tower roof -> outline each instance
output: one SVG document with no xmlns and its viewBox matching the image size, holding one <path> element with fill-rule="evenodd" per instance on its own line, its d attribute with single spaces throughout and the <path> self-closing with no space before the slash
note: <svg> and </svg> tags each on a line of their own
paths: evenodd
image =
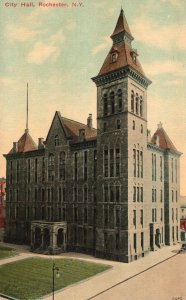
<svg viewBox="0 0 186 300">
<path fill-rule="evenodd" d="M 113 44 L 102 66 L 98 75 L 99 76 L 104 75 L 110 72 L 116 71 L 127 66 L 132 67 L 133 70 L 138 72 L 138 73 L 144 77 L 145 77 L 145 74 L 140 63 L 138 59 L 138 55 L 137 50 L 133 49 L 131 44 L 133 39 L 132 35 L 125 16 L 122 8 L 116 25 L 116 26 L 112 35 L 111 34 L 112 41 L 113 39 Z M 114 53 L 116 58 L 115 58 L 113 62 L 113 57 Z"/>
<path fill-rule="evenodd" d="M 112 35 L 110 36 L 112 37 L 122 32 L 126 32 L 127 33 L 132 37 L 132 35 L 128 24 L 125 16 L 124 13 L 123 9 L 122 8 L 116 25 L 116 26 Z"/>
<path fill-rule="evenodd" d="M 35 143 L 29 133 L 28 130 L 25 130 L 25 132 L 18 141 L 17 144 L 17 152 L 22 153 L 22 152 L 26 152 L 30 151 L 37 150 L 37 147 Z M 11 152 L 10 150 L 9 154 L 13 153 L 13 149 L 11 149 Z"/>
<path fill-rule="evenodd" d="M 164 149 L 171 150 L 178 152 L 178 151 L 169 137 L 163 128 L 161 122 L 158 126 L 158 128 L 154 134 L 151 140 L 151 143 L 153 144 L 157 143 L 156 142 L 158 136 L 158 141 L 159 147 Z"/>
</svg>

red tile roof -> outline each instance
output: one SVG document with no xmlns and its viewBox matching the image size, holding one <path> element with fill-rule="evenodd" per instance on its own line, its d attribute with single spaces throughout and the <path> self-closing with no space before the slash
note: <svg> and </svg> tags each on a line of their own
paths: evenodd
<svg viewBox="0 0 186 300">
<path fill-rule="evenodd" d="M 132 50 L 130 46 L 125 42 L 121 42 L 121 43 L 114 45 L 109 52 L 98 75 L 102 75 L 112 71 L 115 71 L 126 66 L 130 66 L 135 70 L 144 76 L 145 76 L 145 74 L 137 57 L 136 58 L 136 62 L 133 61 L 131 53 Z M 111 52 L 112 54 L 114 49 L 116 51 L 118 55 L 117 59 L 115 63 L 112 63 L 111 56 Z"/>
<path fill-rule="evenodd" d="M 159 126 L 155 133 L 154 134 L 151 140 L 151 143 L 154 144 L 155 144 L 156 138 L 157 136 L 159 140 L 158 139 L 158 144 L 160 148 L 171 150 L 178 152 L 178 151 L 172 142 L 167 134 L 163 128 Z"/>
<path fill-rule="evenodd" d="M 79 132 L 80 129 L 85 129 L 85 140 L 89 141 L 92 140 L 96 140 L 97 136 L 97 130 L 94 128 L 90 128 L 86 125 L 73 120 L 71 120 L 67 118 L 62 117 L 62 121 L 64 125 L 66 131 L 68 135 L 72 138 L 73 142 L 78 142 Z"/>
<path fill-rule="evenodd" d="M 110 36 L 112 37 L 117 34 L 123 32 L 127 32 L 132 38 L 132 35 L 129 27 L 125 16 L 122 8 L 121 10 L 120 15 L 117 22 L 115 29 L 112 35 Z"/>
<path fill-rule="evenodd" d="M 18 141 L 17 146 L 17 152 L 26 152 L 30 151 L 37 150 L 37 147 L 35 143 L 27 130 L 25 130 L 25 132 Z M 12 150 L 8 153 L 13 153 L 13 149 L 10 149 Z"/>
</svg>

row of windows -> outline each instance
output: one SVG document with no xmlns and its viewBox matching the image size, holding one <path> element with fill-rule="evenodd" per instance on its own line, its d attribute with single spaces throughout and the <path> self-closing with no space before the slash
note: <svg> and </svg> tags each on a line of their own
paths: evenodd
<svg viewBox="0 0 186 300">
<path fill-rule="evenodd" d="M 152 190 L 152 202 L 157 202 L 157 191 L 154 187 Z M 161 188 L 160 193 L 160 202 L 163 202 L 163 191 Z"/>
<path fill-rule="evenodd" d="M 133 189 L 133 202 L 137 202 L 135 201 L 139 202 L 143 202 L 143 187 L 138 187 L 134 186 Z"/>
<path fill-rule="evenodd" d="M 110 225 L 111 225 L 111 219 L 115 218 L 114 219 L 114 226 L 119 227 L 121 223 L 121 212 L 120 208 L 117 208 L 117 206 L 113 212 L 113 208 L 108 207 L 110 206 L 105 206 L 104 209 L 104 226 L 107 227 Z M 114 212 L 114 216 L 113 214 Z"/>
<path fill-rule="evenodd" d="M 113 130 L 117 130 L 121 129 L 121 121 L 122 120 L 118 119 L 117 118 L 115 128 L 112 128 L 112 132 Z M 108 124 L 109 123 L 105 122 L 103 124 L 103 132 L 108 132 Z"/>
<path fill-rule="evenodd" d="M 153 208 L 152 211 L 152 222 L 158 222 L 157 213 L 157 208 Z M 160 220 L 162 223 L 163 219 L 163 208 L 161 208 L 160 213 Z"/>
<path fill-rule="evenodd" d="M 133 90 L 131 92 L 131 112 L 137 114 L 135 115 L 140 115 L 138 116 L 143 117 L 143 97 L 138 95 L 138 93 L 135 94 Z"/>
<path fill-rule="evenodd" d="M 106 185 L 103 187 L 103 191 L 104 195 L 103 196 L 104 202 L 120 202 L 121 200 L 121 193 L 120 186 L 118 185 L 114 186 L 112 185 L 108 186 L 110 185 Z"/>
<path fill-rule="evenodd" d="M 156 154 L 153 154 L 152 152 L 152 181 L 157 181 L 157 159 Z M 163 177 L 163 158 L 161 155 L 160 158 L 159 167 L 160 165 L 159 173 L 160 171 L 159 175 L 159 178 L 162 183 Z"/>
<path fill-rule="evenodd" d="M 123 103 L 122 104 L 123 100 L 122 90 L 120 89 L 119 89 L 116 94 L 112 91 L 109 95 L 106 93 L 103 95 L 103 115 L 106 116 L 110 114 L 113 114 L 117 112 L 121 112 L 122 111 Z"/>
<path fill-rule="evenodd" d="M 132 125 L 132 129 L 135 130 L 136 129 L 136 125 L 134 120 L 133 119 Z M 143 133 L 143 125 L 141 123 L 140 132 Z"/>
<path fill-rule="evenodd" d="M 134 149 L 133 150 L 133 173 L 134 177 L 143 178 L 143 151 L 138 150 Z"/>
<path fill-rule="evenodd" d="M 107 146 L 104 147 L 103 158 L 104 156 L 104 167 L 103 174 L 104 172 L 104 177 L 119 177 L 120 175 L 120 169 L 121 157 L 120 146 L 118 145 L 116 145 L 115 148 L 110 148 Z"/>
</svg>

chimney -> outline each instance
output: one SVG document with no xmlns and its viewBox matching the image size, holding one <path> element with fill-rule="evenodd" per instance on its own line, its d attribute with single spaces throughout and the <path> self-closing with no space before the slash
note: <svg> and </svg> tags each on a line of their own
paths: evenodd
<svg viewBox="0 0 186 300">
<path fill-rule="evenodd" d="M 79 141 L 82 142 L 85 140 L 85 129 L 79 129 Z"/>
<path fill-rule="evenodd" d="M 44 138 L 38 138 L 38 149 L 43 149 L 44 147 Z"/>
<path fill-rule="evenodd" d="M 18 151 L 18 143 L 17 142 L 13 142 L 13 153 L 17 153 Z"/>
<path fill-rule="evenodd" d="M 147 142 L 149 142 L 150 144 L 151 140 L 151 131 L 147 129 Z"/>
<path fill-rule="evenodd" d="M 93 127 L 92 114 L 89 114 L 89 117 L 87 119 L 87 126 L 88 128 L 92 128 Z"/>
<path fill-rule="evenodd" d="M 157 125 L 159 130 L 160 129 L 161 129 L 163 124 L 161 122 Z"/>
</svg>

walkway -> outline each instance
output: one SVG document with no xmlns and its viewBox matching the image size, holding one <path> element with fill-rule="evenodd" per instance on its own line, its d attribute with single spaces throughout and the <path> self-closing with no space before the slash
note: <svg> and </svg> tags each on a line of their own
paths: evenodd
<svg viewBox="0 0 186 300">
<path fill-rule="evenodd" d="M 168 246 L 164 247 L 158 251 L 152 252 L 146 257 L 128 264 L 117 262 L 104 260 L 95 258 L 91 256 L 77 253 L 64 253 L 57 256 L 52 256 L 55 258 L 71 258 L 99 263 L 112 265 L 110 266 L 114 267 L 110 270 L 86 280 L 81 282 L 65 288 L 55 294 L 55 300 L 87 300 L 107 289 L 109 290 L 110 288 L 131 277 L 150 268 L 171 257 L 176 255 L 180 248 L 180 244 L 175 246 Z M 34 257 L 38 256 L 46 258 L 51 258 L 51 256 L 42 255 L 38 254 L 30 253 L 28 247 L 8 244 L 1 244 L 3 245 L 12 247 L 16 249 L 19 253 L 19 255 L 14 257 L 5 259 L 0 261 L 0 265 L 23 259 L 30 257 Z M 42 298 L 46 300 L 52 300 L 51 295 L 50 295 Z"/>
</svg>

